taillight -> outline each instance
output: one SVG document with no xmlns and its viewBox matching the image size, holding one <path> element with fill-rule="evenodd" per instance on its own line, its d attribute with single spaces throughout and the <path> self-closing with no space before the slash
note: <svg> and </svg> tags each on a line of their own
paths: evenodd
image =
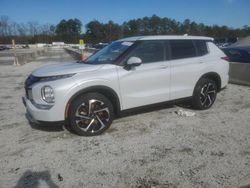
<svg viewBox="0 0 250 188">
<path fill-rule="evenodd" d="M 230 61 L 229 57 L 225 56 L 226 57 L 222 57 L 220 58 L 229 62 Z"/>
</svg>

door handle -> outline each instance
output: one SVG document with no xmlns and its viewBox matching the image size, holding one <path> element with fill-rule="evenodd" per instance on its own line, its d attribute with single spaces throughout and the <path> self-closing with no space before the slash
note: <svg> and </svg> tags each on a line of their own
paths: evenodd
<svg viewBox="0 0 250 188">
<path fill-rule="evenodd" d="M 162 65 L 161 67 L 160 65 L 160 69 L 166 69 L 170 66 L 166 65 Z"/>
</svg>

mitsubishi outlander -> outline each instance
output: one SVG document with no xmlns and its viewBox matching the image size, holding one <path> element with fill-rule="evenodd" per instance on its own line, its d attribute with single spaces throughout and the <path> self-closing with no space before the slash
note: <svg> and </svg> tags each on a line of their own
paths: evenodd
<svg viewBox="0 0 250 188">
<path fill-rule="evenodd" d="M 229 65 L 224 54 L 213 42 L 213 38 L 193 36 L 142 36 L 127 38 L 115 41 L 110 44 L 88 58 L 83 62 L 61 63 L 53 65 L 47 65 L 32 72 L 25 82 L 25 87 L 26 95 L 22 98 L 27 110 L 27 115 L 31 121 L 42 122 L 67 121 L 75 133 L 84 136 L 92 136 L 100 134 L 109 128 L 115 116 L 120 112 L 125 110 L 163 102 L 189 98 L 193 108 L 203 110 L 210 108 L 213 104 L 216 98 L 216 94 L 227 85 L 229 77 L 228 75 Z"/>
</svg>

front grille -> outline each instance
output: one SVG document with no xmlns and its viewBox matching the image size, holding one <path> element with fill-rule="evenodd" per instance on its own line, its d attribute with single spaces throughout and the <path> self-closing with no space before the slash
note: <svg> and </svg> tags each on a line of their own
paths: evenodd
<svg viewBox="0 0 250 188">
<path fill-rule="evenodd" d="M 32 94 L 32 89 L 30 88 L 25 88 L 25 92 L 26 96 L 27 99 L 32 100 L 33 99 Z"/>
<path fill-rule="evenodd" d="M 32 91 L 32 90 L 33 89 L 29 88 L 24 90 L 26 90 L 26 95 L 27 99 L 32 100 L 33 100 Z"/>
<path fill-rule="evenodd" d="M 29 99 L 28 96 L 28 90 L 29 89 L 25 88 L 25 94 L 27 98 L 28 99 Z"/>
<path fill-rule="evenodd" d="M 31 100 L 32 98 L 31 90 L 31 86 L 35 83 L 36 83 L 40 81 L 40 78 L 38 77 L 36 77 L 32 75 L 31 75 L 26 79 L 25 83 L 24 88 L 25 86 L 25 92 L 27 99 Z"/>
</svg>

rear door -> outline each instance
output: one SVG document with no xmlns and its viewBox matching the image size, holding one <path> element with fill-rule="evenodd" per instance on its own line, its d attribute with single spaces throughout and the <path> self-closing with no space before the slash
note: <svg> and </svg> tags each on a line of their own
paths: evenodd
<svg viewBox="0 0 250 188">
<path fill-rule="evenodd" d="M 118 67 L 118 72 L 120 87 L 120 93 L 122 97 L 122 101 L 123 109 L 127 109 L 146 105 L 160 102 L 169 100 L 170 84 L 170 69 L 169 62 L 165 60 L 166 56 L 165 42 L 158 40 L 154 41 L 141 41 L 139 45 L 125 58 L 125 62 L 131 57 L 138 57 L 142 60 L 142 64 L 129 70 L 124 69 L 124 67 Z"/>
<path fill-rule="evenodd" d="M 188 97 L 192 96 L 193 90 L 197 80 L 198 75 L 199 75 L 202 68 L 203 68 L 202 64 L 204 63 L 202 60 L 201 56 L 198 55 L 198 48 L 201 48 L 194 44 L 196 43 L 196 42 L 192 40 L 170 40 L 169 42 L 171 57 L 170 66 L 171 64 L 171 89 L 170 100 Z M 205 45 L 205 40 L 204 43 Z"/>
</svg>

